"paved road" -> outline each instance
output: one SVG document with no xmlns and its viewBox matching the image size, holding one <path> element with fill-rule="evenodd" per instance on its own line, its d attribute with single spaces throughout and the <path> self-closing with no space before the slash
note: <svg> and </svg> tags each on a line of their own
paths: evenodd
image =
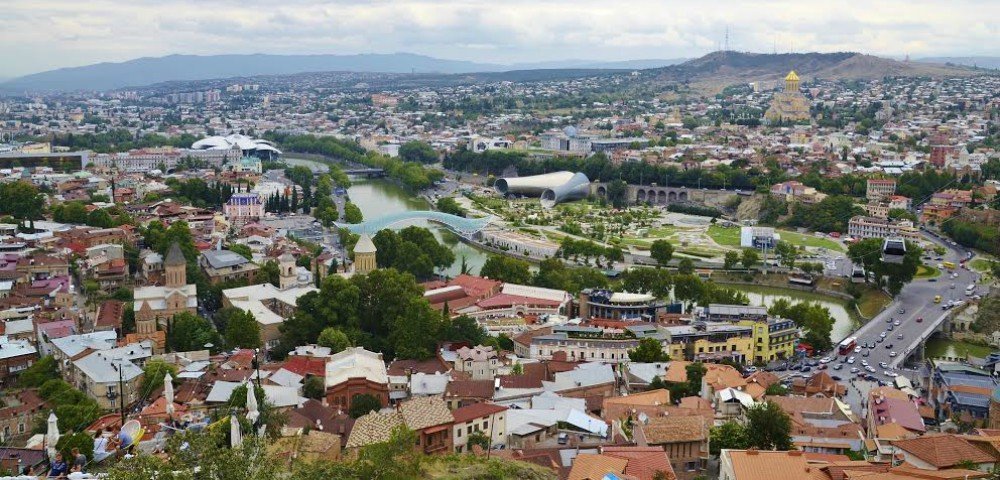
<svg viewBox="0 0 1000 480">
<path fill-rule="evenodd" d="M 838 357 L 830 366 L 842 364 L 839 376 L 845 378 L 850 377 L 850 368 L 857 367 L 864 373 L 863 360 L 877 371 L 872 375 L 887 381 L 892 377 L 884 375 L 883 371 L 892 371 L 901 364 L 907 355 L 918 347 L 919 340 L 925 337 L 936 326 L 934 321 L 946 313 L 941 304 L 934 303 L 935 295 L 941 295 L 943 304 L 951 300 L 966 300 L 965 288 L 977 280 L 977 274 L 957 267 L 953 272 L 946 269 L 935 281 L 925 280 L 915 280 L 906 286 L 890 306 L 854 333 L 859 345 L 867 345 L 874 348 L 862 348 L 861 352 Z M 924 261 L 934 265 L 946 261 L 957 263 L 966 256 L 966 250 L 959 247 L 953 247 L 933 237 L 928 238 L 947 248 L 947 253 L 938 261 L 936 255 L 930 254 L 933 259 Z M 855 357 L 855 364 L 844 363 L 848 357 Z M 957 278 L 951 278 L 952 273 L 957 274 Z M 879 366 L 884 362 L 889 368 Z"/>
</svg>

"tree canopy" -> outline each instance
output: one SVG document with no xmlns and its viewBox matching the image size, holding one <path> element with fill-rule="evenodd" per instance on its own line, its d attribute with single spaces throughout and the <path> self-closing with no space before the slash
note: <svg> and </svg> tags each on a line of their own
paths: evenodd
<svg viewBox="0 0 1000 480">
<path fill-rule="evenodd" d="M 431 279 L 436 269 L 446 268 L 456 261 L 454 254 L 450 248 L 438 242 L 431 231 L 423 227 L 409 226 L 397 232 L 389 229 L 384 229 L 378 232 L 372 239 L 376 249 L 376 263 L 381 268 L 394 268 L 399 271 L 409 273 L 421 280 Z"/>
<path fill-rule="evenodd" d="M 282 337 L 280 350 L 288 351 L 296 346 L 316 342 L 324 328 L 333 327 L 344 332 L 354 345 L 385 354 L 387 358 L 428 358 L 433 355 L 435 344 L 442 322 L 440 313 L 432 309 L 423 295 L 423 289 L 412 275 L 389 268 L 376 270 L 366 275 L 356 275 L 347 280 L 336 275 L 325 278 L 319 291 L 309 293 L 299 298 L 296 313 L 279 327 Z"/>
<path fill-rule="evenodd" d="M 480 272 L 480 276 L 508 283 L 522 284 L 526 284 L 530 282 L 532 277 L 529 268 L 530 267 L 527 261 L 502 255 L 491 255 L 484 264 Z"/>
</svg>

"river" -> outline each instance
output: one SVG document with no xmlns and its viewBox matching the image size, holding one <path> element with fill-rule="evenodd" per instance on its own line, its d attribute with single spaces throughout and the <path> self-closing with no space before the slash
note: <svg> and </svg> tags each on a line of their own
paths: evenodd
<svg viewBox="0 0 1000 480">
<path fill-rule="evenodd" d="M 807 292 L 769 287 L 738 285 L 726 285 L 727 288 L 732 288 L 744 292 L 749 299 L 751 305 L 760 306 L 770 306 L 779 299 L 785 299 L 794 303 L 804 301 L 818 303 L 829 310 L 834 322 L 831 333 L 831 339 L 835 344 L 849 335 L 859 326 L 857 315 L 848 310 L 847 302 L 823 295 Z"/>
<path fill-rule="evenodd" d="M 352 179 L 352 185 L 348 190 L 349 199 L 361 209 L 365 220 L 373 219 L 389 214 L 417 210 L 430 210 L 427 201 L 414 195 L 399 185 L 390 181 L 381 179 L 372 180 Z M 451 248 L 455 255 L 456 261 L 443 271 L 447 275 L 453 277 L 461 273 L 462 260 L 464 256 L 470 274 L 478 274 L 489 254 L 460 241 L 459 237 L 439 225 L 423 221 L 415 221 L 410 224 L 429 228 L 438 240 Z M 317 172 L 327 172 L 327 166 L 312 159 L 285 157 L 284 162 L 289 165 L 299 165 L 306 166 Z"/>
<path fill-rule="evenodd" d="M 360 208 L 366 220 L 390 214 L 408 211 L 429 209 L 428 201 L 413 195 L 401 186 L 386 180 L 352 180 L 352 185 L 348 190 L 349 199 Z M 454 252 L 456 260 L 453 265 L 445 269 L 443 273 L 453 277 L 461 273 L 462 259 L 464 256 L 470 273 L 477 274 L 488 257 L 487 253 L 477 249 L 461 241 L 459 237 L 439 225 L 421 220 L 410 223 L 431 229 L 437 238 Z"/>
</svg>

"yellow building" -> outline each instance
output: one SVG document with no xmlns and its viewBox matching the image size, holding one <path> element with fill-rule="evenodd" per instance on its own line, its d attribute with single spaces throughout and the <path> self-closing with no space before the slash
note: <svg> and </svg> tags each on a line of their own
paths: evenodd
<svg viewBox="0 0 1000 480">
<path fill-rule="evenodd" d="M 739 325 L 751 327 L 753 340 L 752 351 L 747 357 L 751 363 L 765 363 L 775 360 L 787 359 L 793 356 L 799 334 L 799 330 L 793 321 L 787 319 L 769 318 L 765 321 L 757 320 L 742 320 L 736 323 Z"/>
<path fill-rule="evenodd" d="M 770 107 L 765 114 L 765 118 L 768 122 L 787 121 L 801 121 L 810 119 L 810 102 L 800 91 L 800 78 L 793 69 L 785 78 L 785 83 L 784 90 L 775 94 L 772 100 Z"/>
<path fill-rule="evenodd" d="M 754 341 L 752 328 L 747 326 L 716 322 L 704 323 L 698 322 L 691 325 L 664 327 L 669 334 L 670 341 L 667 351 L 672 359 L 695 361 L 716 361 L 728 359 L 741 363 L 749 363 L 752 358 Z"/>
</svg>

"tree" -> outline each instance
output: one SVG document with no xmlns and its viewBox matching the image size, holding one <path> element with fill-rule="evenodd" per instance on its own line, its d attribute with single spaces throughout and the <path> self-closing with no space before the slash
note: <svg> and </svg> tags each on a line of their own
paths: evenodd
<svg viewBox="0 0 1000 480">
<path fill-rule="evenodd" d="M 485 329 L 473 318 L 466 315 L 461 315 L 455 318 L 448 318 L 446 314 L 438 337 L 442 340 L 454 342 L 467 342 L 472 345 L 479 345 L 486 341 L 487 333 Z"/>
<path fill-rule="evenodd" d="M 741 263 L 745 269 L 750 269 L 760 263 L 760 256 L 756 250 L 749 248 L 742 250 Z"/>
<path fill-rule="evenodd" d="M 224 334 L 225 344 L 228 349 L 245 348 L 259 348 L 261 345 L 261 337 L 260 326 L 251 312 L 237 309 L 229 316 L 225 327 Z"/>
<path fill-rule="evenodd" d="M 59 374 L 57 368 L 57 363 L 53 356 L 49 355 L 41 358 L 29 367 L 20 373 L 17 378 L 17 386 L 23 388 L 35 388 L 39 387 L 49 380 L 55 378 L 59 378 Z"/>
<path fill-rule="evenodd" d="M 355 394 L 351 399 L 351 404 L 348 413 L 352 418 L 358 418 L 370 412 L 381 410 L 382 405 L 378 398 L 369 394 Z"/>
<path fill-rule="evenodd" d="M 477 430 L 472 434 L 468 436 L 467 442 L 469 451 L 471 452 L 473 447 L 477 445 L 485 451 L 490 449 L 491 445 L 490 438 L 485 434 Z"/>
<path fill-rule="evenodd" d="M 316 376 L 308 376 L 303 385 L 303 395 L 308 398 L 319 400 L 324 396 L 326 391 L 323 378 Z"/>
<path fill-rule="evenodd" d="M 682 258 L 678 265 L 678 273 L 684 275 L 688 275 L 694 273 L 694 265 L 693 261 L 689 258 Z"/>
<path fill-rule="evenodd" d="M 347 200 L 344 205 L 344 221 L 348 223 L 353 224 L 361 223 L 363 220 L 363 214 L 360 208 L 355 204 Z"/>
<path fill-rule="evenodd" d="M 762 402 L 751 407 L 746 411 L 747 425 L 746 430 L 747 448 L 756 448 L 762 450 L 790 450 L 792 446 L 791 435 L 791 422 L 789 417 L 777 404 L 770 402 Z"/>
<path fill-rule="evenodd" d="M 430 164 L 438 162 L 438 155 L 431 146 L 423 142 L 414 140 L 404 143 L 399 149 L 399 156 L 403 161 L 410 162 L 415 162 L 423 164 Z"/>
<path fill-rule="evenodd" d="M 784 396 L 788 394 L 789 389 L 779 382 L 776 382 L 767 387 L 765 394 L 769 396 Z"/>
<path fill-rule="evenodd" d="M 530 282 L 531 276 L 528 262 L 522 260 L 501 255 L 491 255 L 484 264 L 480 272 L 480 276 L 508 283 L 522 284 L 526 284 Z"/>
<path fill-rule="evenodd" d="M 168 438 L 163 457 L 141 454 L 126 458 L 112 466 L 108 472 L 107 480 L 146 480 L 150 479 L 173 480 L 203 479 L 210 480 L 279 480 L 288 476 L 280 461 L 267 453 L 267 440 L 246 434 L 240 447 L 230 448 L 228 438 L 229 422 L 225 421 L 198 433 L 181 432 Z"/>
<path fill-rule="evenodd" d="M 732 250 L 726 252 L 724 259 L 724 269 L 729 270 L 733 269 L 739 264 L 740 260 L 740 253 L 736 251 Z"/>
<path fill-rule="evenodd" d="M 722 449 L 746 449 L 748 445 L 747 427 L 736 422 L 728 421 L 721 425 L 710 428 L 710 453 L 713 455 L 719 455 Z"/>
<path fill-rule="evenodd" d="M 772 304 L 768 311 L 771 315 L 792 320 L 805 331 L 803 340 L 818 350 L 830 350 L 833 346 L 830 336 L 834 320 L 828 309 L 817 303 L 801 302 L 793 304 L 785 299 L 779 299 Z"/>
<path fill-rule="evenodd" d="M 859 241 L 851 245 L 848 249 L 848 257 L 856 264 L 862 265 L 865 269 L 875 280 L 879 286 L 885 285 L 893 296 L 899 293 L 904 285 L 912 281 L 921 263 L 922 250 L 916 243 L 905 241 L 906 252 L 901 263 L 891 263 L 883 261 L 882 256 L 883 239 L 877 238 L 871 238 Z"/>
<path fill-rule="evenodd" d="M 687 390 L 689 395 L 699 395 L 702 387 L 702 380 L 707 370 L 703 363 L 699 362 L 694 362 L 686 366 L 685 369 L 687 377 Z"/>
<path fill-rule="evenodd" d="M 667 269 L 659 269 L 641 267 L 629 269 L 625 271 L 620 275 L 622 287 L 628 292 L 641 293 L 648 293 L 658 298 L 664 299 L 669 297 L 674 284 L 674 277 Z"/>
<path fill-rule="evenodd" d="M 186 312 L 182 312 L 175 315 L 169 325 L 167 333 L 167 346 L 172 351 L 179 352 L 201 350 L 205 349 L 207 344 L 213 344 L 212 350 L 217 350 L 221 347 L 219 335 L 214 329 L 209 321 L 196 315 Z"/>
<path fill-rule="evenodd" d="M 264 389 L 250 382 L 249 385 L 253 385 L 255 397 L 258 404 L 258 411 L 260 415 L 256 425 L 266 427 L 266 433 L 269 438 L 274 439 L 280 436 L 282 428 L 287 421 L 287 415 L 272 404 L 268 399 Z M 246 411 L 247 394 L 248 384 L 246 383 L 240 385 L 233 389 L 227 404 L 227 410 L 232 411 Z M 243 424 L 243 432 L 250 432 L 252 427 L 248 424 Z M 241 422 L 245 420 L 245 416 L 241 416 Z"/>
<path fill-rule="evenodd" d="M 376 262 L 380 268 L 394 268 L 400 271 L 410 273 L 420 280 L 431 278 L 435 268 L 445 268 L 454 263 L 455 257 L 451 249 L 440 243 L 428 229 L 415 226 L 411 226 L 396 232 L 386 229 L 379 232 L 372 239 L 377 249 Z"/>
<path fill-rule="evenodd" d="M 45 203 L 45 197 L 34 184 L 21 180 L 9 183 L 0 184 L 0 215 L 11 215 L 18 220 L 28 220 L 32 222 L 32 231 L 34 220 L 41 218 Z"/>
<path fill-rule="evenodd" d="M 256 276 L 257 281 L 263 283 L 269 283 L 273 285 L 278 286 L 280 282 L 280 267 L 276 261 L 270 260 L 261 265 Z"/>
<path fill-rule="evenodd" d="M 324 328 L 333 327 L 340 329 L 351 339 L 352 344 L 383 353 L 387 358 L 430 358 L 433 354 L 441 325 L 441 314 L 432 309 L 423 295 L 423 289 L 412 275 L 392 269 L 378 269 L 366 275 L 354 275 L 349 280 L 332 274 L 324 280 L 318 292 L 311 292 L 299 298 L 295 314 L 280 325 L 281 343 L 272 353 L 278 355 L 300 345 L 316 342 Z"/>
<path fill-rule="evenodd" d="M 447 213 L 458 216 L 465 216 L 465 211 L 453 197 L 441 197 L 436 203 L 436 208 L 443 213 Z"/>
<path fill-rule="evenodd" d="M 650 249 L 650 256 L 656 261 L 659 266 L 666 266 L 670 261 L 674 252 L 674 248 L 672 244 L 665 240 L 660 239 L 652 242 Z"/>
<path fill-rule="evenodd" d="M 630 362 L 647 363 L 666 362 L 670 360 L 669 355 L 663 349 L 659 341 L 652 338 L 643 338 L 639 340 L 637 348 L 628 351 L 628 357 Z"/>
<path fill-rule="evenodd" d="M 798 252 L 795 246 L 785 241 L 779 241 L 775 248 L 775 253 L 780 259 L 782 265 L 789 269 L 794 268 L 798 253 Z"/>
<path fill-rule="evenodd" d="M 161 359 L 149 359 L 143 367 L 143 378 L 140 387 L 140 393 L 144 396 L 151 395 L 153 391 L 163 387 L 166 374 L 169 373 L 173 379 L 177 378 L 178 371 L 177 367 Z"/>
<path fill-rule="evenodd" d="M 230 244 L 228 247 L 229 250 L 242 256 L 248 260 L 253 260 L 253 255 L 252 251 L 249 246 L 242 244 Z"/>
<path fill-rule="evenodd" d="M 607 197 L 609 202 L 616 208 L 622 208 L 626 206 L 628 202 L 628 187 L 626 182 L 620 179 L 616 179 L 608 183 L 607 190 Z"/>
<path fill-rule="evenodd" d="M 317 340 L 317 344 L 331 349 L 331 353 L 338 353 L 352 346 L 349 338 L 344 332 L 334 327 L 329 327 L 322 330 Z"/>
</svg>

